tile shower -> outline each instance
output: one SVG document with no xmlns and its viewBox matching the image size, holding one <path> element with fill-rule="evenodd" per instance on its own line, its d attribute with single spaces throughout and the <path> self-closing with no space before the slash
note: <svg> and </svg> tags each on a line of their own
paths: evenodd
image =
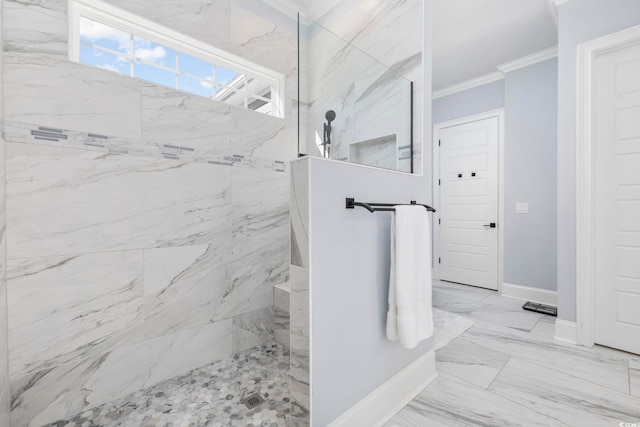
<svg viewBox="0 0 640 427">
<path fill-rule="evenodd" d="M 36 3 L 2 0 L 4 84 L 3 136 L 6 143 L 7 264 L 8 354 L 12 426 L 45 425 L 274 340 L 273 286 L 289 282 L 289 178 L 286 164 L 292 156 L 296 124 L 296 22 L 264 7 L 254 11 L 251 3 L 226 0 L 186 1 L 109 1 L 115 5 L 286 75 L 286 119 L 271 117 L 68 61 L 67 0 L 48 0 Z"/>
<path fill-rule="evenodd" d="M 41 426 L 61 420 L 113 414 L 107 407 L 121 403 L 122 411 L 133 411 L 142 389 L 168 394 L 169 387 L 185 375 L 213 375 L 230 360 L 265 360 L 249 354 L 272 346 L 275 338 L 287 344 L 290 272 L 289 162 L 297 153 L 297 22 L 257 0 L 112 0 L 108 3 L 285 74 L 285 119 L 267 116 L 68 61 L 67 0 L 22 1 L 1 0 L 2 30 L 2 128 L 0 169 L 7 197 L 0 197 L 0 279 L 0 317 L 8 311 L 8 352 L 4 328 L 0 328 L 0 425 L 19 426 Z M 364 2 L 346 0 L 324 18 L 338 34 L 398 66 L 413 80 L 415 97 L 422 97 L 420 61 L 406 62 L 420 51 L 420 40 L 379 38 L 390 25 L 409 28 L 401 17 L 414 16 L 421 2 L 379 1 L 372 14 L 362 10 Z M 261 380 L 273 385 L 289 355 L 277 344 L 275 367 Z M 416 135 L 415 166 L 421 171 L 421 135 Z M 308 413 L 296 405 L 292 409 L 302 425 L 308 424 Z M 420 129 L 421 105 L 416 105 L 414 130 Z"/>
</svg>

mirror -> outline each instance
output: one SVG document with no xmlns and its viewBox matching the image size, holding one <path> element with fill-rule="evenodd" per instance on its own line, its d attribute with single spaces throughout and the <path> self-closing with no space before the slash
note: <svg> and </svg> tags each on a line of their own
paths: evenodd
<svg viewBox="0 0 640 427">
<path fill-rule="evenodd" d="M 298 27 L 299 31 L 299 155 L 317 156 L 412 173 L 413 160 L 412 119 L 413 114 L 412 83 L 405 78 L 309 18 L 299 15 Z"/>
</svg>

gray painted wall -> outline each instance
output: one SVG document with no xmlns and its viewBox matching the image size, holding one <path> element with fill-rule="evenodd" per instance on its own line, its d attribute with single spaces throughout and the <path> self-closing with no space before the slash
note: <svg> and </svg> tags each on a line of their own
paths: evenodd
<svg viewBox="0 0 640 427">
<path fill-rule="evenodd" d="M 558 256 L 558 313 L 561 320 L 576 321 L 576 199 L 575 195 L 576 187 L 576 67 L 577 45 L 585 42 L 635 25 L 640 24 L 640 2 L 636 0 L 574 0 L 562 4 L 559 8 L 558 106 Z"/>
<path fill-rule="evenodd" d="M 552 290 L 556 290 L 557 261 L 556 256 L 556 153 L 557 131 L 557 60 L 553 59 L 508 73 L 504 79 L 433 100 L 433 123 L 439 123 L 501 108 L 505 108 L 505 223 L 505 251 L 504 282 L 519 285 Z M 529 202 L 529 214 L 515 214 L 515 202 Z"/>
<path fill-rule="evenodd" d="M 436 124 L 463 117 L 498 109 L 504 107 L 504 98 L 505 92 L 504 80 L 500 80 L 476 87 L 441 98 L 434 99 L 432 104 L 433 112 L 433 123 Z"/>
<path fill-rule="evenodd" d="M 519 285 L 552 290 L 556 290 L 556 215 L 556 184 L 557 110 L 557 60 L 555 58 L 507 73 L 505 80 L 504 207 L 504 282 Z M 529 214 L 515 214 L 515 203 L 529 203 Z"/>
<path fill-rule="evenodd" d="M 373 214 L 361 208 L 350 210 L 344 208 L 345 197 L 353 197 L 357 200 L 399 202 L 416 199 L 420 204 L 428 201 L 422 196 L 423 178 L 413 175 L 316 158 L 301 159 L 309 164 L 309 214 L 311 322 L 311 386 L 313 426 L 325 426 L 427 352 L 432 348 L 432 339 L 424 341 L 412 350 L 405 349 L 399 344 L 386 339 L 386 314 L 388 307 L 390 228 L 391 215 L 384 213 Z"/>
</svg>

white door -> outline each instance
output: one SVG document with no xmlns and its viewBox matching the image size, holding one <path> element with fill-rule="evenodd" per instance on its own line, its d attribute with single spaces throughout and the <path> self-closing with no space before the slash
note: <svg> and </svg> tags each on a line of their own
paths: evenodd
<svg viewBox="0 0 640 427">
<path fill-rule="evenodd" d="M 593 159 L 594 181 L 593 208 L 595 311 L 594 339 L 596 343 L 640 354 L 640 41 L 595 57 L 593 72 Z"/>
<path fill-rule="evenodd" d="M 497 290 L 498 286 L 498 147 L 499 121 L 498 116 L 439 129 L 440 193 L 440 228 L 439 275 L 441 280 L 449 281 Z"/>
</svg>

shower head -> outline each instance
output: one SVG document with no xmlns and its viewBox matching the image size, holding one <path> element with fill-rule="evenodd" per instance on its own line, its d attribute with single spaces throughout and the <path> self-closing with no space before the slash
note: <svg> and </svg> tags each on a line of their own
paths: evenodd
<svg viewBox="0 0 640 427">
<path fill-rule="evenodd" d="M 330 123 L 331 122 L 336 118 L 336 114 L 335 111 L 331 110 L 328 110 L 325 115 L 326 120 Z"/>
<path fill-rule="evenodd" d="M 330 150 L 329 146 L 331 143 L 331 130 L 332 132 L 331 122 L 336 118 L 336 114 L 334 110 L 329 110 L 325 113 L 325 117 L 328 122 L 323 124 L 324 133 L 323 144 L 324 148 L 324 152 L 323 157 L 330 157 Z"/>
</svg>

